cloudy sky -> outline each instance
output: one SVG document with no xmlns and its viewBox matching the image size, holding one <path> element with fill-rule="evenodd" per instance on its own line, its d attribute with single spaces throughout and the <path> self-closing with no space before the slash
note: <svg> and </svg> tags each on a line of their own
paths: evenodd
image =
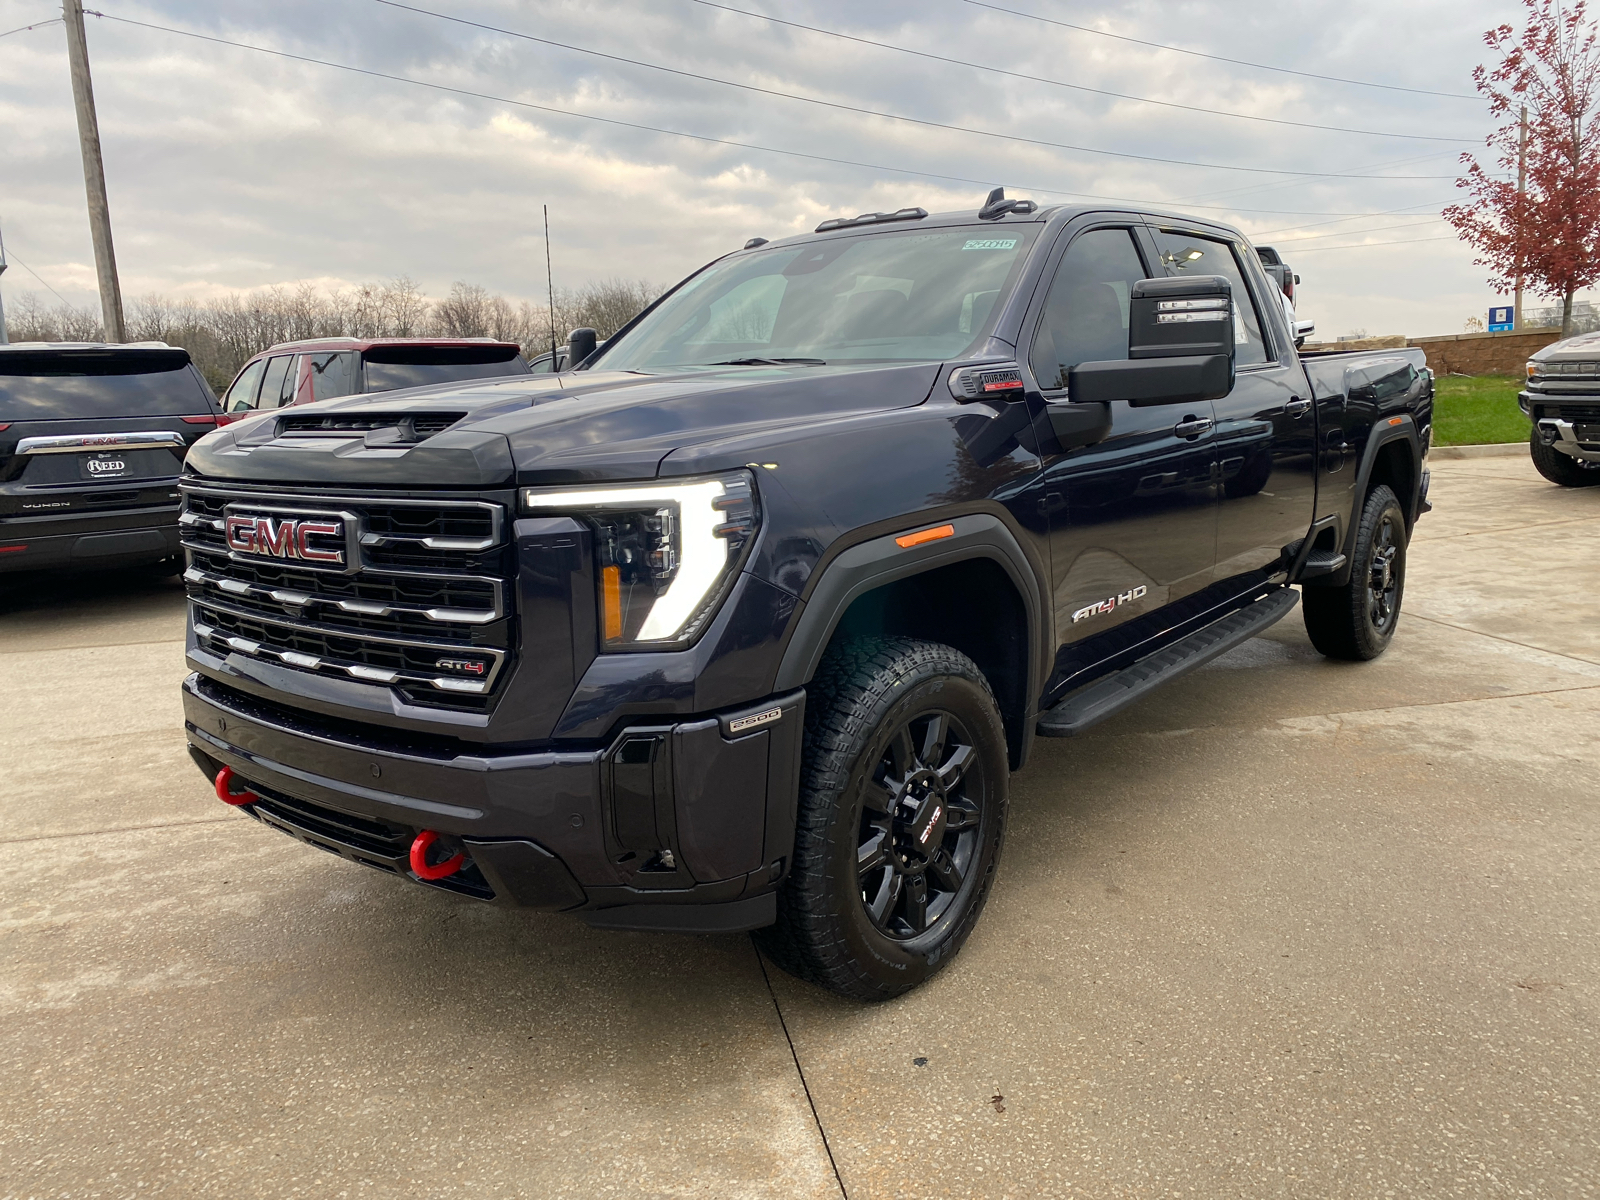
<svg viewBox="0 0 1600 1200">
<path fill-rule="evenodd" d="M 1303 277 L 1301 311 L 1325 335 L 1355 332 L 1454 333 L 1497 299 L 1437 212 L 1454 197 L 1459 152 L 1479 148 L 1491 124 L 1470 83 L 1484 29 L 1519 16 L 1512 0 L 1306 0 L 1268 5 L 1227 0 L 883 0 L 871 6 L 834 0 L 418 0 L 410 9 L 376 0 L 91 0 L 88 32 L 123 293 L 207 296 L 306 279 L 334 287 L 406 274 L 436 297 L 459 279 L 532 300 L 545 290 L 540 205 L 550 205 L 557 285 L 617 276 L 667 282 L 756 235 L 774 238 L 810 229 L 824 217 L 919 204 L 931 211 L 976 208 L 989 183 L 1046 202 L 1086 197 L 1140 199 L 1221 217 L 1280 250 Z M 0 36 L 0 227 L 12 260 L 4 291 L 92 304 L 94 277 L 62 24 Z M 0 33 L 60 14 L 52 0 L 0 0 Z"/>
</svg>

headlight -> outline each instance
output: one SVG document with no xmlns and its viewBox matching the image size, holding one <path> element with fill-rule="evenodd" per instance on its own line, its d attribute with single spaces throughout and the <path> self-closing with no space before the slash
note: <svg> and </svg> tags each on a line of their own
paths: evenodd
<svg viewBox="0 0 1600 1200">
<path fill-rule="evenodd" d="M 1527 378 L 1532 379 L 1543 374 L 1544 368 L 1542 362 L 1530 361 L 1526 364 Z"/>
<path fill-rule="evenodd" d="M 758 515 L 751 475 L 741 470 L 713 477 L 557 491 L 524 488 L 520 498 L 523 511 L 562 511 L 584 519 L 594 531 L 597 598 L 602 645 L 605 650 L 674 650 L 691 642 L 709 620 L 727 590 L 757 529 Z"/>
</svg>

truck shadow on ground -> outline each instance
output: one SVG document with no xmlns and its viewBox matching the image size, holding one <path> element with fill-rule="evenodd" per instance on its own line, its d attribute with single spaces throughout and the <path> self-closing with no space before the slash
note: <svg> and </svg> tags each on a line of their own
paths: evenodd
<svg viewBox="0 0 1600 1200">
<path fill-rule="evenodd" d="M 76 619 L 133 608 L 152 611 L 169 604 L 176 622 L 173 638 L 182 638 L 184 587 L 177 575 L 161 575 L 145 567 L 120 570 L 73 573 L 30 572 L 0 575 L 0 616 L 34 613 L 59 615 Z"/>
</svg>

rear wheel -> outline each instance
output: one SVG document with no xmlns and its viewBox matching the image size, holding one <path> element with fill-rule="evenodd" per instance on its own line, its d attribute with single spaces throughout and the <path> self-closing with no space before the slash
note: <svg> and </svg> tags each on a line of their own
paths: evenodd
<svg viewBox="0 0 1600 1200">
<path fill-rule="evenodd" d="M 907 639 L 861 637 L 831 648 L 808 691 L 806 741 L 793 868 L 779 896 L 777 924 L 757 935 L 765 951 L 786 970 L 845 995 L 869 1001 L 892 998 L 921 983 L 955 955 L 977 921 L 996 868 L 1005 823 L 1008 762 L 1001 716 L 984 676 L 970 660 L 947 646 Z"/>
<path fill-rule="evenodd" d="M 1404 513 L 1391 488 L 1380 484 L 1369 493 L 1360 516 L 1349 583 L 1342 587 L 1303 587 L 1302 602 L 1306 630 L 1316 650 L 1329 657 L 1359 661 L 1374 659 L 1386 649 L 1394 633 L 1403 597 L 1407 540 Z"/>
<path fill-rule="evenodd" d="M 1559 485 L 1569 487 L 1600 486 L 1600 464 L 1582 461 L 1544 444 L 1537 426 L 1530 436 L 1530 452 L 1533 464 L 1541 475 L 1548 480 Z"/>
</svg>

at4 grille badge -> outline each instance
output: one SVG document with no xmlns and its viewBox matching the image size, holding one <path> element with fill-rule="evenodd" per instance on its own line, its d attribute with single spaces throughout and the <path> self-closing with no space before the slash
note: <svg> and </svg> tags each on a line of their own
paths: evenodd
<svg viewBox="0 0 1600 1200">
<path fill-rule="evenodd" d="M 277 515 L 262 513 L 229 511 L 222 525 L 227 547 L 232 554 L 264 557 L 330 566 L 349 566 L 349 534 L 353 527 L 353 518 L 346 514 Z"/>
<path fill-rule="evenodd" d="M 474 676 L 481 677 L 486 674 L 488 666 L 484 661 L 462 658 L 440 658 L 435 663 L 436 669 L 459 672 Z"/>
</svg>

